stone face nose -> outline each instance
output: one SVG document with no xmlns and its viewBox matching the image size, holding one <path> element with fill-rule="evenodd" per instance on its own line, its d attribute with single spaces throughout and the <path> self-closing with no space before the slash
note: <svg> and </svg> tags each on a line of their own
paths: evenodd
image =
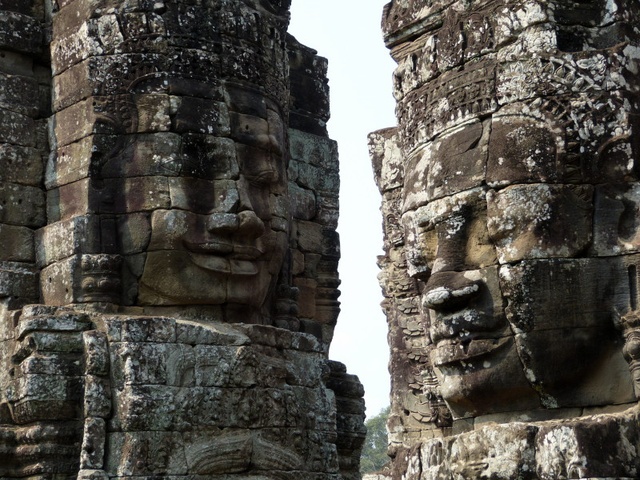
<svg viewBox="0 0 640 480">
<path fill-rule="evenodd" d="M 252 238 L 256 238 L 264 234 L 265 230 L 264 222 L 252 210 L 245 210 L 238 213 L 214 213 L 210 215 L 207 220 L 207 230 L 212 233 L 222 233 L 235 234 Z"/>
<path fill-rule="evenodd" d="M 454 310 L 463 307 L 476 297 L 480 289 L 480 281 L 467 279 L 462 272 L 441 272 L 432 275 L 428 282 L 422 297 L 422 303 L 424 307 L 438 311 Z"/>
<path fill-rule="evenodd" d="M 245 235 L 253 237 L 258 237 L 265 233 L 265 227 L 264 223 L 257 215 L 254 211 L 250 210 L 246 210 L 238 213 L 239 225 L 239 233 Z"/>
</svg>

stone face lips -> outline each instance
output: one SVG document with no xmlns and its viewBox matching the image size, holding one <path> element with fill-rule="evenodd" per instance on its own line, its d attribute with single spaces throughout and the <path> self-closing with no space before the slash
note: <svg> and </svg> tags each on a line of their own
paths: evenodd
<svg viewBox="0 0 640 480">
<path fill-rule="evenodd" d="M 637 139 L 638 87 L 637 83 L 638 5 L 624 1 L 588 3 L 490 0 L 475 3 L 395 1 L 384 7 L 383 37 L 398 65 L 393 78 L 399 126 L 370 134 L 370 149 L 382 203 L 385 255 L 379 259 L 385 310 L 390 326 L 392 405 L 389 423 L 393 475 L 399 478 L 542 478 L 631 477 L 636 475 L 638 453 L 623 454 L 607 448 L 607 461 L 587 446 L 608 432 L 607 422 L 626 424 L 612 441 L 638 445 L 633 433 L 623 434 L 635 413 L 613 414 L 636 405 L 636 358 L 637 262 Z M 595 412 L 609 413 L 605 418 L 587 416 Z"/>
</svg>

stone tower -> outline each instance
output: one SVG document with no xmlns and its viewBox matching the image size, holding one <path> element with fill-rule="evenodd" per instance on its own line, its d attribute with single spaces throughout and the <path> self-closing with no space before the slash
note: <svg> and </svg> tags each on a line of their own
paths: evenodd
<svg viewBox="0 0 640 480">
<path fill-rule="evenodd" d="M 328 350 L 338 313 L 338 163 L 336 146 L 325 130 L 329 116 L 326 60 L 288 35 L 289 0 L 19 0 L 0 4 L 0 405 L 0 478 L 131 478 L 135 477 L 225 479 L 357 479 L 365 409 L 361 384 L 339 363 L 328 361 Z"/>
<path fill-rule="evenodd" d="M 383 9 L 384 40 L 398 66 L 393 76 L 398 126 L 371 134 L 370 145 L 377 184 L 382 195 L 385 254 L 380 260 L 384 307 L 390 326 L 392 404 L 389 424 L 393 479 L 490 479 L 637 478 L 640 473 L 639 382 L 638 265 L 640 261 L 640 153 L 639 114 L 640 5 L 632 0 L 394 0 Z"/>
</svg>

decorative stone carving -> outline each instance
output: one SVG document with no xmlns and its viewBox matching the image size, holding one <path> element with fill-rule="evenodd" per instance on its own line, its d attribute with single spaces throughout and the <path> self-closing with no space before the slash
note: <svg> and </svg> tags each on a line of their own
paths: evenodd
<svg viewBox="0 0 640 480">
<path fill-rule="evenodd" d="M 363 388 L 344 366 L 327 359 L 339 309 L 338 174 L 337 148 L 325 130 L 329 116 L 326 60 L 287 34 L 290 1 L 264 0 L 159 1 L 67 0 L 50 3 L 34 0 L 0 5 L 0 317 L 0 478 L 200 478 L 359 479 L 359 453 L 365 436 Z"/>
<path fill-rule="evenodd" d="M 389 424 L 392 477 L 409 479 L 472 478 L 632 478 L 638 474 L 636 346 L 637 276 L 637 169 L 639 8 L 633 1 L 589 2 L 487 0 L 479 2 L 395 0 L 385 7 L 383 18 L 384 39 L 398 65 L 393 79 L 399 127 L 371 134 L 370 145 L 376 181 L 382 195 L 385 256 L 380 260 L 384 307 L 390 326 L 392 404 Z M 407 320 L 407 299 L 419 306 Z M 422 414 L 426 404 L 433 415 Z M 598 452 L 588 445 L 604 445 Z"/>
</svg>

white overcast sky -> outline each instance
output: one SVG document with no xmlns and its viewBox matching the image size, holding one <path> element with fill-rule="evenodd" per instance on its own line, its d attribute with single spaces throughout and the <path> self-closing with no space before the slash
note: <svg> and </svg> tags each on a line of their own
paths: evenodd
<svg viewBox="0 0 640 480">
<path fill-rule="evenodd" d="M 329 356 L 346 364 L 349 372 L 358 375 L 364 385 L 368 416 L 374 416 L 389 403 L 388 347 L 386 341 L 386 320 L 380 308 L 382 298 L 377 279 L 376 257 L 382 253 L 381 215 L 379 211 L 380 197 L 374 183 L 367 147 L 367 133 L 395 125 L 394 104 L 391 81 L 394 64 L 383 44 L 380 26 L 382 9 L 387 0 L 292 0 L 290 31 L 301 43 L 316 50 L 329 60 L 329 82 L 331 93 L 331 119 L 329 123 L 329 135 L 338 142 L 341 167 L 340 219 L 339 223 L 342 257 L 340 266 L 341 288 L 341 312 Z"/>
</svg>

